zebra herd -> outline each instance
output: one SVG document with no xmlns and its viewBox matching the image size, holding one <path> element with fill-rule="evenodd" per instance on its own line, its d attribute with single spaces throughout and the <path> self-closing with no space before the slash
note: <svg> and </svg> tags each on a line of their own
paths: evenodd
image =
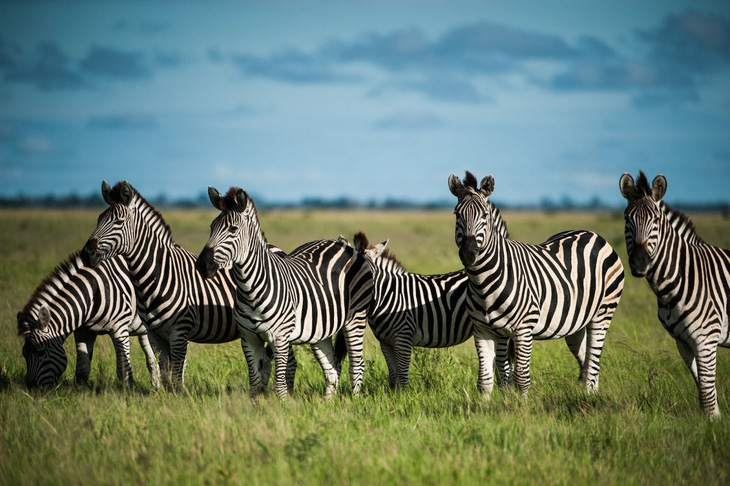
<svg viewBox="0 0 730 486">
<path fill-rule="evenodd" d="M 324 373 L 327 398 L 337 392 L 342 361 L 347 354 L 353 396 L 358 394 L 364 373 L 363 338 L 368 324 L 380 344 L 392 388 L 407 387 L 412 347 L 451 347 L 474 337 L 478 360 L 477 389 L 488 397 L 496 379 L 500 386 L 515 386 L 525 396 L 530 386 L 530 358 L 534 340 L 563 338 L 579 364 L 581 382 L 589 394 L 598 391 L 600 359 L 608 327 L 618 306 L 624 283 L 624 268 L 618 255 L 600 235 L 589 231 L 568 231 L 552 236 L 539 246 L 508 239 L 507 227 L 497 207 L 490 200 L 495 180 L 489 175 L 480 182 L 468 171 L 463 181 L 452 173 L 447 184 L 455 198 L 455 240 L 463 269 L 439 276 L 409 273 L 387 248 L 387 241 L 371 246 L 364 233 L 356 233 L 351 244 L 346 238 L 308 242 L 287 254 L 266 241 L 253 200 L 243 189 L 233 187 L 224 195 L 209 187 L 210 201 L 221 212 L 211 223 L 210 238 L 198 256 L 177 245 L 161 214 L 124 180 L 113 187 L 103 181 L 101 194 L 109 207 L 100 214 L 97 225 L 82 250 L 71 255 L 43 280 L 17 317 L 18 334 L 23 336 L 27 386 L 54 387 L 67 366 L 63 341 L 73 332 L 77 349 L 76 381 L 84 383 L 88 378 L 96 334 L 111 334 L 116 354 L 118 376 L 125 385 L 132 383 L 129 337 L 138 336 L 147 361 L 153 387 L 183 388 L 188 343 L 222 343 L 240 339 L 249 372 L 250 395 L 254 396 L 266 388 L 274 365 L 274 389 L 281 398 L 292 392 L 297 365 L 292 345 L 309 344 Z M 719 416 L 715 383 L 717 346 L 729 347 L 730 252 L 704 243 L 687 216 L 663 203 L 667 180 L 659 174 L 650 186 L 642 171 L 636 181 L 627 173 L 620 178 L 620 193 L 626 198 L 625 233 L 631 274 L 646 278 L 657 297 L 659 320 L 672 337 L 697 386 L 701 409 L 713 418 Z"/>
</svg>

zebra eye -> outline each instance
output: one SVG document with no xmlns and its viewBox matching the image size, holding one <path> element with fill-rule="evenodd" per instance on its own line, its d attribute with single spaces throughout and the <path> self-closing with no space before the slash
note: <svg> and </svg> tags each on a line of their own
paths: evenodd
<svg viewBox="0 0 730 486">
<path fill-rule="evenodd" d="M 237 226 L 233 225 L 229 227 L 229 232 L 233 234 L 237 233 L 239 229 Z"/>
</svg>

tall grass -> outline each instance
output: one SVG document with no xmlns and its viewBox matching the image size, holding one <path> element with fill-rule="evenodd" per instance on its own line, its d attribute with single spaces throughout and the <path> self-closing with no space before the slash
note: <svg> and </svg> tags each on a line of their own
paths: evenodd
<svg viewBox="0 0 730 486">
<path fill-rule="evenodd" d="M 719 350 L 718 391 L 723 420 L 711 424 L 699 411 L 696 388 L 673 343 L 656 319 L 656 301 L 645 282 L 627 275 L 624 295 L 609 332 L 601 364 L 600 392 L 588 397 L 577 383 L 578 367 L 563 341 L 537 342 L 533 353 L 532 386 L 526 401 L 513 391 L 496 390 L 489 402 L 476 393 L 476 355 L 471 341 L 450 350 L 415 350 L 409 390 L 398 392 L 388 390 L 386 366 L 373 335 L 368 335 L 365 352 L 367 366 L 361 396 L 352 399 L 344 372 L 339 396 L 331 403 L 323 398 L 324 380 L 318 365 L 307 348 L 297 348 L 299 365 L 294 396 L 282 402 L 271 391 L 253 402 L 248 396 L 246 365 L 239 344 L 190 345 L 186 390 L 177 394 L 152 391 L 140 348 L 133 343 L 134 387 L 125 391 L 115 376 L 113 350 L 107 339 L 99 338 L 88 388 L 72 384 L 73 352 L 69 341 L 69 369 L 56 389 L 46 393 L 25 390 L 20 338 L 15 335 L 15 316 L 39 281 L 68 253 L 81 247 L 96 223 L 95 211 L 0 211 L 0 315 L 6 324 L 0 327 L 0 484 L 149 483 L 320 484 L 324 483 L 425 484 L 493 482 L 562 484 L 679 483 L 729 484 L 730 480 L 730 352 Z M 364 230 L 373 242 L 385 240 L 409 269 L 424 273 L 440 273 L 460 268 L 453 240 L 453 217 L 449 212 L 279 212 L 262 214 L 262 226 L 271 242 L 288 251 L 308 240 Z M 512 237 L 535 243 L 562 229 L 593 228 L 607 238 L 626 262 L 621 215 L 505 213 Z M 203 247 L 212 211 L 164 211 L 177 242 L 196 253 Z M 701 235 L 714 244 L 730 248 L 730 226 L 719 217 L 700 215 L 694 218 Z"/>
</svg>

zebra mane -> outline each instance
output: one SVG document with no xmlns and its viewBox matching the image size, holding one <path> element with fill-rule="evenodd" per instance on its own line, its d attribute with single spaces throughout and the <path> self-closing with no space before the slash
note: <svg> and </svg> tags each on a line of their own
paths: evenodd
<svg viewBox="0 0 730 486">
<path fill-rule="evenodd" d="M 487 202 L 491 209 L 492 213 L 492 217 L 495 231 L 503 237 L 508 239 L 509 237 L 508 229 L 506 223 L 502 217 L 499 208 L 490 200 Z"/>
<path fill-rule="evenodd" d="M 224 211 L 233 211 L 242 212 L 249 204 L 252 209 L 251 213 L 255 218 L 259 233 L 260 233 L 263 239 L 264 243 L 268 244 L 268 241 L 264 232 L 261 228 L 258 222 L 258 213 L 253 199 L 244 191 L 238 187 L 230 187 L 225 196 L 222 197 L 219 201 L 220 209 Z M 246 199 L 242 202 L 238 197 L 239 190 L 242 192 Z"/>
<path fill-rule="evenodd" d="M 59 289 L 79 272 L 83 265 L 79 252 L 77 251 L 70 255 L 53 269 L 34 290 L 25 306 L 20 312 L 20 314 L 31 315 L 31 311 L 39 306 L 39 302 L 42 297 L 46 295 L 55 295 Z M 26 335 L 30 330 L 26 325 L 22 325 L 19 321 L 18 326 L 18 335 Z"/>
<path fill-rule="evenodd" d="M 650 186 L 647 178 L 643 171 L 639 171 L 639 176 L 635 184 L 636 191 L 638 197 L 648 196 L 652 196 L 652 190 Z"/>
<path fill-rule="evenodd" d="M 659 204 L 667 219 L 676 232 L 685 240 L 693 244 L 700 243 L 704 243 L 704 241 L 697 233 L 694 224 L 688 216 L 684 212 L 674 209 L 662 200 Z"/>
<path fill-rule="evenodd" d="M 467 171 L 465 173 L 465 178 L 463 182 L 463 185 L 468 188 L 475 189 L 473 190 L 478 190 L 477 185 L 477 179 L 471 172 Z"/>
<path fill-rule="evenodd" d="M 113 201 L 120 204 L 124 204 L 122 197 L 122 187 L 125 183 L 131 189 L 138 202 L 138 205 L 145 215 L 145 217 L 153 228 L 160 230 L 160 234 L 168 243 L 173 243 L 172 233 L 169 226 L 164 219 L 160 212 L 155 209 L 137 190 L 128 183 L 123 181 L 115 184 L 109 193 L 109 195 Z"/>
<path fill-rule="evenodd" d="M 394 270 L 407 271 L 403 264 L 399 261 L 394 253 L 390 249 L 386 248 L 379 256 L 378 258 L 387 261 L 392 262 Z"/>
<path fill-rule="evenodd" d="M 232 187 L 227 191 L 226 195 L 221 198 L 219 202 L 221 209 L 227 211 L 235 211 L 242 212 L 250 202 L 251 207 L 256 211 L 255 204 L 253 200 L 245 191 L 238 187 Z M 241 201 L 238 196 L 240 191 L 245 199 Z"/>
</svg>

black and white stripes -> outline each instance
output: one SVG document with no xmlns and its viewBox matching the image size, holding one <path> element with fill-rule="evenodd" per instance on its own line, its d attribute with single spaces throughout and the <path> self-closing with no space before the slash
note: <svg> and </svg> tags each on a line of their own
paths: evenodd
<svg viewBox="0 0 730 486">
<path fill-rule="evenodd" d="M 636 183 L 628 173 L 620 178 L 620 190 L 628 202 L 625 212 L 625 234 L 631 272 L 635 277 L 645 277 L 657 297 L 659 320 L 675 340 L 679 352 L 695 380 L 702 410 L 712 417 L 720 417 L 715 384 L 717 346 L 730 347 L 728 321 L 730 314 L 730 251 L 706 244 L 697 236 L 691 223 L 682 213 L 669 209 L 662 201 L 668 185 L 663 175 L 656 176 L 650 188 L 646 176 L 641 172 Z"/>
<path fill-rule="evenodd" d="M 70 334 L 74 333 L 77 351 L 77 356 L 75 377 L 77 382 L 85 383 L 89 376 L 94 345 L 97 334 L 109 334 L 113 340 L 117 361 L 117 375 L 126 386 L 132 381 L 132 369 L 130 363 L 129 336 L 138 336 L 147 361 L 154 388 L 159 387 L 159 369 L 144 326 L 138 316 L 134 291 L 124 260 L 119 257 L 112 258 L 93 268 L 84 266 L 77 252 L 62 263 L 38 286 L 25 306 L 17 315 L 18 334 L 25 337 L 23 349 L 27 369 L 26 382 L 29 386 L 54 386 L 65 369 L 67 361 L 63 343 Z"/>
<path fill-rule="evenodd" d="M 240 335 L 233 319 L 233 307 L 235 287 L 230 269 L 225 269 L 210 279 L 204 279 L 195 270 L 195 255 L 175 244 L 169 228 L 160 214 L 135 190 L 126 181 L 116 184 L 112 189 L 105 181 L 102 186 L 102 194 L 109 207 L 99 217 L 97 226 L 80 254 L 85 262 L 94 266 L 119 254 L 126 261 L 137 296 L 138 310 L 156 347 L 160 349 L 160 366 L 164 385 L 168 384 L 170 369 L 175 387 L 183 386 L 188 342 L 221 343 L 238 339 Z"/>
<path fill-rule="evenodd" d="M 412 347 L 419 347 L 440 348 L 458 345 L 471 337 L 473 327 L 466 305 L 468 280 L 464 270 L 438 275 L 422 275 L 408 272 L 386 247 L 387 241 L 371 247 L 365 234 L 361 232 L 354 235 L 353 245 L 368 261 L 373 272 L 374 286 L 373 299 L 368 318 L 370 326 L 381 347 L 388 369 L 390 387 L 407 386 Z M 507 341 L 501 341 L 496 350 L 497 365 L 501 383 L 509 383 L 511 370 L 507 355 Z M 498 209 L 492 206 L 492 214 L 495 228 L 506 238 L 507 229 Z"/>
<path fill-rule="evenodd" d="M 199 257 L 197 269 L 208 278 L 215 278 L 223 268 L 232 265 L 236 288 L 235 319 L 243 336 L 243 345 L 248 364 L 252 395 L 260 388 L 259 368 L 263 354 L 263 343 L 267 342 L 274 352 L 276 363 L 275 388 L 280 397 L 288 394 L 284 371 L 287 360 L 287 348 L 292 344 L 309 343 L 324 372 L 327 397 L 335 393 L 339 378 L 339 369 L 335 360 L 332 336 L 340 330 L 344 333 L 350 360 L 350 372 L 353 394 L 358 394 L 364 368 L 362 353 L 367 311 L 370 305 L 372 289 L 372 276 L 367 262 L 350 247 L 338 241 L 321 240 L 304 244 L 286 256 L 269 253 L 253 202 L 242 189 L 232 188 L 225 197 L 209 187 L 210 202 L 222 213 L 212 222 L 210 237 Z"/>
<path fill-rule="evenodd" d="M 457 197 L 455 237 L 461 259 L 469 279 L 467 306 L 474 323 L 474 333 L 479 362 L 478 388 L 487 395 L 492 391 L 494 346 L 509 337 L 515 341 L 515 360 L 514 381 L 523 394 L 527 393 L 530 383 L 529 367 L 533 340 L 564 338 L 580 366 L 580 378 L 590 393 L 598 389 L 599 362 L 606 333 L 621 296 L 624 278 L 622 264 L 617 254 L 603 238 L 589 231 L 571 231 L 558 234 L 539 245 L 530 245 L 505 238 L 496 231 L 487 198 L 493 192 L 494 182 L 491 176 L 485 177 L 478 188 L 475 177 L 468 172 L 464 184 L 453 173 L 449 179 L 450 191 Z"/>
</svg>

